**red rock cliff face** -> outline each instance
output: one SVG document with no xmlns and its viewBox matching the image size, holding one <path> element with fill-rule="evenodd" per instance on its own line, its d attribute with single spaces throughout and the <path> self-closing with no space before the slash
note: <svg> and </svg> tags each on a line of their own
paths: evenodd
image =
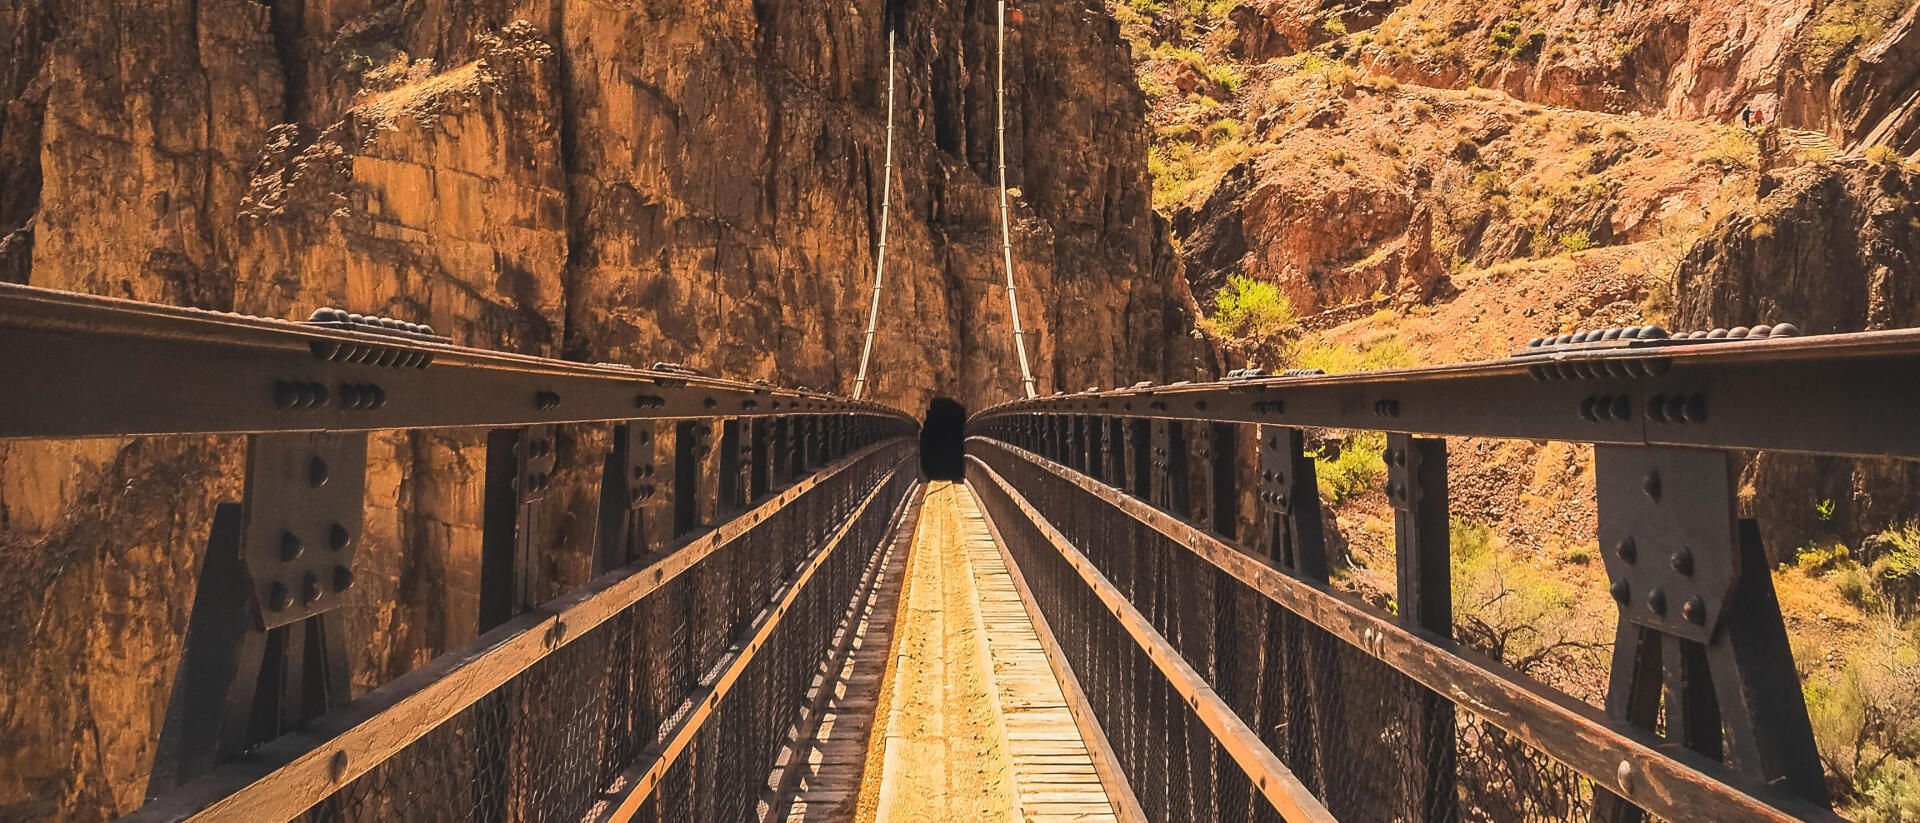
<svg viewBox="0 0 1920 823">
<path fill-rule="evenodd" d="M 327 304 L 428 323 L 466 344 L 593 361 L 679 360 L 721 376 L 850 390 L 857 364 L 881 201 L 885 76 L 884 3 L 524 0 L 5 0 L 0 3 L 0 280 L 284 318 Z M 138 806 L 213 502 L 237 498 L 242 443 L 235 438 L 0 445 L 0 670 L 0 819 L 104 819 Z M 1165 343 L 1190 323 L 1176 312 L 1168 234 L 1150 210 L 1143 113 L 1124 44 L 1098 2 L 1031 2 L 1010 38 L 1008 134 L 1017 280 L 1042 391 L 1166 377 L 1179 359 Z M 1018 384 L 998 257 L 993 166 L 992 2 L 907 0 L 901 6 L 898 160 L 886 298 L 875 359 L 878 399 L 917 409 L 939 393 L 976 407 L 1011 396 Z M 473 636 L 483 436 L 460 432 L 376 434 L 370 447 L 367 527 L 354 609 L 356 687 L 369 688 Z M 564 434 L 554 546 L 585 545 L 602 435 L 584 426 Z M 553 591 L 585 576 L 585 556 L 557 549 L 545 574 Z"/>
</svg>

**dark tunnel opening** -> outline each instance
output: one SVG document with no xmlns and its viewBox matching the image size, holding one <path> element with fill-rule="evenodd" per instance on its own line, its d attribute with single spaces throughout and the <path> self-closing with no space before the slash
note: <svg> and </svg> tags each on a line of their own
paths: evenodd
<svg viewBox="0 0 1920 823">
<path fill-rule="evenodd" d="M 929 479 L 938 480 L 960 481 L 964 479 L 964 442 L 967 411 L 963 405 L 947 397 L 936 397 L 930 401 L 922 423 L 920 452 L 922 473 Z"/>
</svg>

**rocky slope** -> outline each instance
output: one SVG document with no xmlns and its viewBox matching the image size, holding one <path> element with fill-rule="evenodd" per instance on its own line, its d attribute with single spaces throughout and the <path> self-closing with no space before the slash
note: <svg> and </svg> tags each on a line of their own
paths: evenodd
<svg viewBox="0 0 1920 823">
<path fill-rule="evenodd" d="M 0 280 L 284 318 L 327 304 L 428 323 L 466 344 L 592 361 L 680 361 L 724 377 L 851 389 L 880 217 L 887 8 L 901 17 L 900 127 L 888 294 L 876 356 L 877 398 L 917 409 L 939 393 L 976 407 L 1011 395 L 1017 385 L 998 262 L 993 157 L 991 2 L 583 2 L 579 0 L 8 0 L 0 5 Z M 105 819 L 138 806 L 212 503 L 238 496 L 240 440 L 0 444 L 0 667 L 9 673 L 0 696 L 0 819 Z M 1150 211 L 1142 101 L 1114 23 L 1096 3 L 1033 2 L 1009 40 L 1009 135 L 1017 274 L 1042 390 L 1165 377 L 1184 357 L 1166 342 L 1184 340 L 1166 229 Z M 393 433 L 374 437 L 355 631 L 354 682 L 368 688 L 472 636 L 478 544 L 481 433 Z M 553 546 L 586 545 L 603 435 L 585 426 L 563 434 Z M 582 578 L 587 558 L 558 549 L 544 573 L 550 591 Z"/>
<path fill-rule="evenodd" d="M 1791 321 L 1814 334 L 1920 325 L 1920 121 L 1920 4 L 1907 0 L 1799 0 L 1722 4 L 1661 0 L 1614 3 L 1450 0 L 1112 0 L 1135 51 L 1155 130 L 1156 204 L 1170 217 L 1185 271 L 1227 366 L 1302 367 L 1339 371 L 1503 357 L 1534 336 L 1650 322 L 1681 330 Z M 1908 716 L 1915 690 L 1858 663 L 1897 668 L 1919 655 L 1912 592 L 1920 588 L 1920 469 L 1911 463 L 1810 458 L 1764 453 L 1742 457 L 1740 511 L 1758 519 L 1779 580 L 1838 803 L 1859 820 L 1898 820 L 1920 800 L 1920 762 L 1905 747 L 1912 724 L 1862 731 L 1862 716 Z M 1449 441 L 1456 614 L 1461 636 L 1579 697 L 1602 696 L 1613 616 L 1595 546 L 1591 448 L 1459 438 Z M 1381 488 L 1380 441 L 1368 433 L 1320 432 L 1322 495 L 1334 499 L 1332 540 L 1346 557 L 1337 582 L 1384 605 L 1393 593 L 1392 518 Z M 1249 301 L 1267 306 L 1263 326 L 1244 321 Z M 1848 751 L 1886 755 L 1870 770 Z"/>
</svg>

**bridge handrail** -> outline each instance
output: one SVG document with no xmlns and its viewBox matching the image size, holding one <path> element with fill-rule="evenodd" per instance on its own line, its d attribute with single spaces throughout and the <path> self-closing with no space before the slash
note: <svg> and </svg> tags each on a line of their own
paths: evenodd
<svg viewBox="0 0 1920 823">
<path fill-rule="evenodd" d="M 1879 459 L 1919 460 L 1920 329 L 1806 336 L 1789 326 L 1674 334 L 1639 326 L 1536 340 L 1506 359 L 1348 374 L 1235 372 L 1225 381 L 1096 389 L 1000 403 L 970 417 L 968 454 L 988 468 L 989 514 L 1038 525 L 1015 530 L 1013 554 L 1042 578 L 1043 608 L 1076 641 L 1075 674 L 1145 690 L 1107 704 L 1128 745 L 1198 723 L 1245 771 L 1218 773 L 1203 756 L 1161 765 L 1150 747 L 1120 756 L 1149 773 L 1145 785 L 1187 781 L 1180 803 L 1245 802 L 1241 779 L 1274 790 L 1257 751 L 1243 758 L 1236 726 L 1213 722 L 1176 670 L 1142 687 L 1132 660 L 1170 642 L 1277 755 L 1342 819 L 1389 816 L 1377 803 L 1412 803 L 1431 819 L 1451 819 L 1472 804 L 1502 807 L 1548 801 L 1561 818 L 1590 803 L 1596 820 L 1836 820 L 1758 521 L 1741 515 L 1741 451 L 1758 450 Z M 1590 443 L 1596 518 L 1596 541 L 1608 586 L 1595 600 L 1617 611 L 1604 712 L 1455 641 L 1447 437 Z M 1385 610 L 1337 592 L 1314 451 L 1307 428 L 1386 433 L 1384 447 L 1335 437 L 1327 448 L 1380 448 L 1383 468 L 1372 483 L 1391 512 Z M 1406 747 L 1412 760 L 1370 761 L 1342 741 L 1379 738 Z M 1312 705 L 1270 704 L 1264 690 L 1275 677 L 1301 678 Z M 1370 677 L 1374 689 L 1409 697 L 1355 698 L 1343 677 Z M 1366 776 L 1385 763 L 1397 784 L 1385 787 Z M 1189 698 L 1171 707 L 1152 690 L 1170 688 Z M 1271 603 L 1278 611 L 1248 614 L 1248 597 Z M 1328 712 L 1344 720 L 1305 732 Z"/>
<path fill-rule="evenodd" d="M 1436 692 L 1457 697 L 1457 705 L 1601 784 L 1625 783 L 1630 798 L 1666 820 L 1841 823 L 1841 817 L 1738 774 L 1731 769 L 1626 723 L 1610 721 L 1593 707 L 1571 699 L 1460 643 L 1403 626 L 1353 595 L 1291 575 L 1270 561 L 1060 464 L 1022 449 L 984 438 L 973 438 L 971 442 L 1028 462 L 1098 497 L 1104 503 L 1256 592 Z M 990 477 L 1043 532 L 1082 574 L 1098 574 L 993 465 L 981 460 Z M 1216 734 L 1237 759 L 1246 743 Z M 1274 779 L 1262 785 L 1272 793 L 1291 791 L 1291 786 Z M 1137 613 L 1129 618 L 1114 610 L 1131 631 L 1142 629 Z M 1285 820 L 1314 820 L 1309 813 L 1282 813 Z"/>
<path fill-rule="evenodd" d="M 1920 401 L 1920 328 L 1758 339 L 1674 339 L 1663 345 L 1520 352 L 1503 359 L 1342 374 L 1294 374 L 1086 391 L 1010 401 L 980 410 L 969 419 L 975 423 L 1018 414 L 1079 414 L 1402 432 L 1415 434 L 1621 444 L 1741 448 L 1852 456 L 1920 458 L 1920 427 L 1910 426 L 1910 412 Z M 1657 417 L 1647 414 L 1657 399 Z"/>
<path fill-rule="evenodd" d="M 0 283 L 0 383 L 13 389 L 0 394 L 0 438 L 78 438 L 165 434 L 214 434 L 515 426 L 557 423 L 855 413 L 913 422 L 911 414 L 885 405 L 818 392 L 708 377 L 678 367 L 636 368 L 610 363 L 592 364 L 458 346 L 431 333 L 362 322 L 299 322 L 175 307 Z"/>
</svg>

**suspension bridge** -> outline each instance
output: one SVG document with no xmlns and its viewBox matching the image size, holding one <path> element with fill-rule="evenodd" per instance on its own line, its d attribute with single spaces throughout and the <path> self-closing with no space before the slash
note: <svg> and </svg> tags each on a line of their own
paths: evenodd
<svg viewBox="0 0 1920 823">
<path fill-rule="evenodd" d="M 228 315 L 6 285 L 0 293 L 0 440 L 244 435 L 243 493 L 213 513 L 176 671 L 147 795 L 126 820 L 853 820 L 934 798 L 962 767 L 1003 782 L 1020 819 L 1217 820 L 1834 820 L 1758 529 L 1737 514 L 1736 459 L 1751 450 L 1910 460 L 1920 456 L 1910 413 L 1920 379 L 1920 330 L 1802 336 L 1788 326 L 1683 334 L 1633 327 L 1547 339 L 1501 360 L 1351 375 L 1236 373 L 1225 381 L 1055 393 L 921 424 L 910 414 L 869 401 L 708 377 L 669 363 L 638 369 L 465 349 L 421 326 L 321 309 L 306 323 Z M 1565 441 L 1593 446 L 1599 539 L 1619 623 L 1605 703 L 1590 706 L 1453 642 L 1448 553 L 1448 437 Z M 355 555 L 365 526 L 369 432 L 461 429 L 487 432 L 478 639 L 369 691 L 353 694 L 346 673 Z M 1309 429 L 1383 430 L 1398 572 L 1391 612 L 1332 587 Z M 561 433 L 573 432 L 570 463 L 599 467 L 593 579 L 546 598 L 551 552 L 539 524 L 564 506 L 550 491 Z"/>
<path fill-rule="evenodd" d="M 1013 274 L 1001 115 L 1001 241 L 1022 397 L 972 414 L 939 403 L 923 418 L 867 399 L 891 200 L 893 49 L 889 39 L 887 171 L 869 319 L 852 397 L 716 378 L 676 364 L 587 364 L 466 348 L 420 324 L 323 308 L 298 323 L 0 285 L 0 442 L 224 436 L 246 452 L 240 493 L 193 527 L 206 536 L 187 625 L 169 696 L 143 798 L 123 821 L 1289 821 L 1836 821 L 1758 527 L 1739 515 L 1736 469 L 1752 450 L 1877 459 L 1920 460 L 1920 330 L 1806 336 L 1785 325 L 1673 334 L 1652 325 L 1559 335 L 1498 360 L 1348 375 L 1235 371 L 1227 380 L 1039 394 L 1022 338 Z M 1448 439 L 1466 436 L 1590 445 L 1600 544 L 1616 626 L 1605 701 L 1591 705 L 1453 641 Z M 354 566 L 367 528 L 369 434 L 390 431 L 484 433 L 476 640 L 367 690 L 350 682 L 351 608 L 367 608 Z M 1396 576 L 1390 609 L 1336 588 L 1309 432 L 1319 429 L 1383 432 Z M 571 511 L 555 476 L 597 478 L 590 545 L 557 545 L 549 523 Z M 557 593 L 552 557 L 588 553 L 593 577 Z"/>
</svg>

